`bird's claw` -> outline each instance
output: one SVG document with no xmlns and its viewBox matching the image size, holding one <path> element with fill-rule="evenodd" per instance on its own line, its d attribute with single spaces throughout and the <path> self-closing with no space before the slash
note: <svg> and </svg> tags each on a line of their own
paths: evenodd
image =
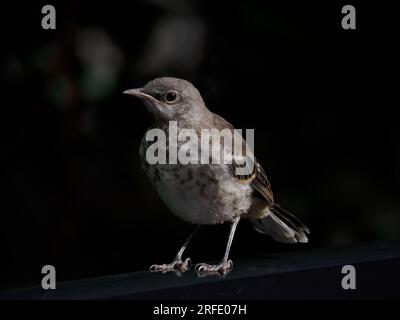
<svg viewBox="0 0 400 320">
<path fill-rule="evenodd" d="M 218 264 L 212 265 L 211 265 L 204 263 L 197 264 L 195 268 L 196 272 L 199 277 L 203 277 L 211 275 L 216 275 L 224 277 L 229 273 L 231 272 L 233 267 L 233 263 L 232 260 L 227 260 L 229 261 L 224 261 Z"/>
<path fill-rule="evenodd" d="M 159 265 L 155 264 L 150 266 L 150 271 L 153 272 L 162 272 L 163 274 L 172 271 L 179 275 L 184 272 L 185 272 L 190 268 L 191 264 L 191 258 L 186 258 L 183 262 L 180 258 L 176 258 L 175 260 L 168 264 L 163 264 Z"/>
</svg>

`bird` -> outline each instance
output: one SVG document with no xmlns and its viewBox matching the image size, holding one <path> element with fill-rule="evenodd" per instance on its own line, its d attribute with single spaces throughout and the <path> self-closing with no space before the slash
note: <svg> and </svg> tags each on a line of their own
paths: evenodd
<svg viewBox="0 0 400 320">
<path fill-rule="evenodd" d="M 232 271 L 233 263 L 229 256 L 237 225 L 241 219 L 249 219 L 256 231 L 268 235 L 278 242 L 287 243 L 307 243 L 310 230 L 301 220 L 275 202 L 270 183 L 264 170 L 251 151 L 243 159 L 253 161 L 249 172 L 242 172 L 244 167 L 242 154 L 241 163 L 234 148 L 236 143 L 248 148 L 245 140 L 228 121 L 208 109 L 200 93 L 193 84 L 186 80 L 172 77 L 160 77 L 149 81 L 143 88 L 129 89 L 122 92 L 127 95 L 139 98 L 155 120 L 144 135 L 139 148 L 140 159 L 142 167 L 157 192 L 170 211 L 183 220 L 195 226 L 171 263 L 155 264 L 150 267 L 150 271 L 166 273 L 171 271 L 180 274 L 191 268 L 191 258 L 183 259 L 183 254 L 192 238 L 197 232 L 200 226 L 230 223 L 230 231 L 223 258 L 220 262 L 215 264 L 199 263 L 195 266 L 195 271 L 199 277 L 211 275 L 225 276 Z M 174 142 L 168 134 L 172 123 L 179 134 L 183 129 L 190 129 L 197 133 L 204 132 L 201 130 L 227 130 L 233 133 L 235 139 L 231 148 L 226 147 L 222 152 L 227 158 L 232 154 L 232 162 L 185 163 L 178 162 L 167 163 L 148 163 L 147 152 L 152 143 L 146 136 L 150 131 L 155 129 L 165 133 L 167 147 L 165 149 L 169 152 L 168 145 Z M 228 145 L 222 138 L 219 142 L 222 148 Z M 186 141 L 177 141 L 177 147 L 182 146 Z"/>
</svg>

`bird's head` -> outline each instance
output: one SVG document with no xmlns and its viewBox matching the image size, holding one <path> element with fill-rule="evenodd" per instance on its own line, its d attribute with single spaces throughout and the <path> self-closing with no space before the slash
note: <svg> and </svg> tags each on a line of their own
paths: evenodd
<svg viewBox="0 0 400 320">
<path fill-rule="evenodd" d="M 157 78 L 149 82 L 142 88 L 134 89 L 128 89 L 122 93 L 140 98 L 144 103 L 150 113 L 157 119 L 170 121 L 171 120 L 177 120 L 183 117 L 194 117 L 199 115 L 206 110 L 203 100 L 198 90 L 188 81 L 181 79 L 169 77 L 164 77 L 160 78 Z"/>
</svg>

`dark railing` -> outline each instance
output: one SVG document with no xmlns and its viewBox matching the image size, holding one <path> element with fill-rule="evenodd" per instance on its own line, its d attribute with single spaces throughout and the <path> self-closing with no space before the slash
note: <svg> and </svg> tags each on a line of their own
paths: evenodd
<svg viewBox="0 0 400 320">
<path fill-rule="evenodd" d="M 400 240 L 387 240 L 378 242 L 348 247 L 344 247 L 313 249 L 289 253 L 262 256 L 240 261 L 236 260 L 233 272 L 224 279 L 214 277 L 198 278 L 192 270 L 187 272 L 181 277 L 171 274 L 156 274 L 148 272 L 141 272 L 59 283 L 56 290 L 44 290 L 40 287 L 36 287 L 4 292 L 0 293 L 0 299 L 348 299 L 383 298 L 400 298 Z M 356 289 L 343 289 L 341 284 L 344 276 L 341 269 L 345 265 L 351 265 L 355 267 L 356 275 L 355 281 Z"/>
</svg>

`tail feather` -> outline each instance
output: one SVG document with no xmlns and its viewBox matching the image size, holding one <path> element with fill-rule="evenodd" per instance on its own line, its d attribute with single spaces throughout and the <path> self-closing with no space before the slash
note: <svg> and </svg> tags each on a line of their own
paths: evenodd
<svg viewBox="0 0 400 320">
<path fill-rule="evenodd" d="M 296 242 L 304 243 L 308 242 L 307 234 L 310 234 L 309 228 L 304 225 L 300 220 L 292 214 L 286 210 L 282 208 L 276 203 L 270 213 L 267 217 L 260 219 L 252 220 L 253 227 L 259 232 L 270 235 L 274 240 L 285 243 L 298 243 Z"/>
</svg>

